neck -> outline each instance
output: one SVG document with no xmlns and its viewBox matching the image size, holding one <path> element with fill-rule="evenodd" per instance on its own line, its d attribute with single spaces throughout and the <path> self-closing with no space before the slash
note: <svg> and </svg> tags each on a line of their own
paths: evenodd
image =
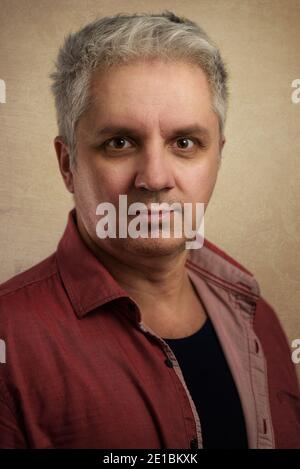
<svg viewBox="0 0 300 469">
<path fill-rule="evenodd" d="M 174 312 L 181 309 L 186 297 L 190 294 L 193 289 L 189 279 L 185 265 L 187 257 L 187 251 L 182 249 L 171 254 L 155 257 L 139 256 L 135 256 L 123 250 L 117 255 L 111 252 L 107 252 L 99 247 L 90 237 L 78 216 L 77 221 L 78 230 L 85 242 L 95 255 L 116 280 L 128 293 L 137 303 L 142 311 L 146 314 L 147 311 L 153 310 L 153 305 L 159 305 L 160 313 Z"/>
<path fill-rule="evenodd" d="M 138 256 L 129 253 L 124 248 L 116 255 L 112 252 L 107 252 L 99 247 L 90 237 L 79 219 L 77 219 L 78 229 L 83 239 L 95 255 L 130 296 L 139 306 L 142 322 L 162 337 L 176 338 L 190 335 L 202 327 L 207 315 L 200 298 L 194 289 L 185 267 L 187 251 L 182 249 L 167 255 L 154 257 Z"/>
</svg>

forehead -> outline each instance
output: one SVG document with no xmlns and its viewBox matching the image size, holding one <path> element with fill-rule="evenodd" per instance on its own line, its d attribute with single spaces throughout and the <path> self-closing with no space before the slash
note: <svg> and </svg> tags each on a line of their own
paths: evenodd
<svg viewBox="0 0 300 469">
<path fill-rule="evenodd" d="M 106 120 L 112 121 L 117 120 L 119 124 L 134 123 L 141 125 L 150 125 L 158 121 L 165 125 L 187 125 L 191 122 L 197 122 L 201 125 L 215 125 L 216 117 L 212 109 L 212 101 L 211 90 L 206 75 L 198 65 L 181 62 L 166 62 L 158 60 L 142 62 L 113 67 L 106 71 L 95 71 L 91 77 L 90 90 L 89 125 L 104 124 Z"/>
</svg>

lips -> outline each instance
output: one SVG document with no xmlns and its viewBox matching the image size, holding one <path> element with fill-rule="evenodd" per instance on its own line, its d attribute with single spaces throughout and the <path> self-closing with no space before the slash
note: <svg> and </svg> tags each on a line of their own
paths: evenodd
<svg viewBox="0 0 300 469">
<path fill-rule="evenodd" d="M 159 215 L 173 212 L 175 210 L 169 209 L 165 210 L 167 209 L 158 210 L 148 209 L 148 211 L 141 211 L 141 213 L 151 215 L 151 214 L 154 215 L 159 214 Z"/>
<path fill-rule="evenodd" d="M 161 221 L 166 217 L 171 215 L 171 214 L 175 211 L 170 209 L 166 210 L 167 209 L 159 210 L 148 209 L 147 211 L 145 210 L 140 212 L 139 217 L 143 218 L 141 219 L 145 219 L 149 222 L 154 221 L 152 222 L 158 221 L 160 222 Z"/>
</svg>

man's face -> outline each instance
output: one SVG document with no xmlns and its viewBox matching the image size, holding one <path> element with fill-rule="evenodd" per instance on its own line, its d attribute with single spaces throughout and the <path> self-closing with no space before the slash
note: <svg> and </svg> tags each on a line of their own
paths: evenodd
<svg viewBox="0 0 300 469">
<path fill-rule="evenodd" d="M 219 157 L 222 146 L 217 116 L 212 109 L 212 99 L 206 76 L 198 66 L 179 62 L 168 63 L 156 60 L 152 61 L 120 66 L 103 73 L 95 72 L 92 79 L 90 108 L 79 120 L 76 130 L 77 146 L 76 167 L 73 171 L 74 198 L 77 216 L 89 237 L 101 248 L 112 254 L 130 253 L 135 255 L 158 256 L 184 250 L 186 238 L 153 238 L 99 239 L 96 233 L 96 225 L 99 220 L 95 208 L 102 202 L 109 202 L 115 205 L 118 214 L 118 194 L 126 194 L 128 203 L 141 202 L 150 207 L 151 202 L 188 203 L 204 202 L 206 208 L 215 186 L 219 165 Z"/>
</svg>

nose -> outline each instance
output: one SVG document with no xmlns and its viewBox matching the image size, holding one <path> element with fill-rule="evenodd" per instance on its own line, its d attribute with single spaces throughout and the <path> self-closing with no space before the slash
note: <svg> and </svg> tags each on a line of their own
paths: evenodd
<svg viewBox="0 0 300 469">
<path fill-rule="evenodd" d="M 141 153 L 135 179 L 135 187 L 139 189 L 146 189 L 150 191 L 155 192 L 172 189 L 175 185 L 175 183 L 171 161 L 165 153 L 164 149 L 158 149 L 157 148 L 148 149 Z"/>
</svg>

